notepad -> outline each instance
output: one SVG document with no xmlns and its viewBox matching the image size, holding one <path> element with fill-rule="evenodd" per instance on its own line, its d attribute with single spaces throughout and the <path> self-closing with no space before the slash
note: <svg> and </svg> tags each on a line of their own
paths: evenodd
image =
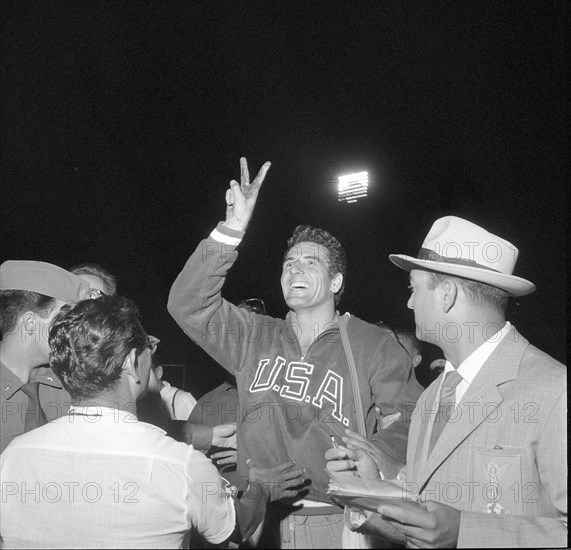
<svg viewBox="0 0 571 550">
<path fill-rule="evenodd" d="M 403 487 L 403 483 L 398 480 L 369 480 L 356 476 L 354 472 L 344 471 L 342 472 L 328 472 L 330 477 L 328 492 L 334 500 L 343 505 L 359 508 L 376 512 L 381 505 L 388 504 L 401 506 L 411 510 L 419 511 L 424 509 L 418 498 L 418 494 L 407 492 Z"/>
</svg>

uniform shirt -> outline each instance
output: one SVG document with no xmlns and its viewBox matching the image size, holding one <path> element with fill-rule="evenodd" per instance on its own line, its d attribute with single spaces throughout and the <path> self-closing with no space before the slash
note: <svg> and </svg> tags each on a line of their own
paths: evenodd
<svg viewBox="0 0 571 550">
<path fill-rule="evenodd" d="M 0 362 L 0 453 L 4 451 L 8 444 L 17 436 L 25 433 L 25 416 L 29 398 L 21 389 L 23 382 L 5 365 Z M 71 402 L 69 394 L 63 389 L 60 381 L 49 367 L 45 366 L 33 370 L 30 376 L 30 382 L 39 381 L 39 401 L 47 420 L 54 420 L 67 413 Z"/>
<path fill-rule="evenodd" d="M 157 427 L 138 421 L 134 415 L 123 410 L 96 407 L 70 408 L 70 414 L 29 432 L 13 441 L 0 458 L 2 486 L 1 531 L 4 547 L 13 548 L 180 548 L 189 530 L 196 529 L 211 543 L 220 543 L 229 537 L 235 526 L 234 502 L 226 494 L 224 484 L 212 462 L 191 446 L 173 440 Z"/>
</svg>

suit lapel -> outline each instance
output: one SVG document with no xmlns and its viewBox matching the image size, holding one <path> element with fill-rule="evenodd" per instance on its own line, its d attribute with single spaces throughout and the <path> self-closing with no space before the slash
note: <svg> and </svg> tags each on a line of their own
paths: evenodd
<svg viewBox="0 0 571 550">
<path fill-rule="evenodd" d="M 423 485 L 448 456 L 486 419 L 494 416 L 503 399 L 502 393 L 498 387 L 504 383 L 517 377 L 522 356 L 529 343 L 512 327 L 479 371 L 459 404 L 459 411 L 451 420 L 442 432 L 429 456 L 428 445 L 434 419 L 433 414 L 425 433 L 421 449 L 423 467 L 421 477 Z M 436 388 L 431 397 L 432 401 L 425 402 L 435 410 L 438 393 Z"/>
</svg>

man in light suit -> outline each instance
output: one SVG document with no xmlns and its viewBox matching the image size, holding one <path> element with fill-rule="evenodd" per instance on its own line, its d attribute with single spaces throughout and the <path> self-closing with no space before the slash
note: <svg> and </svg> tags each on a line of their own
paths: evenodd
<svg viewBox="0 0 571 550">
<path fill-rule="evenodd" d="M 512 274 L 519 252 L 512 244 L 463 219 L 450 216 L 435 221 L 416 259 L 405 255 L 390 255 L 390 261 L 410 272 L 411 295 L 407 306 L 414 311 L 417 338 L 437 345 L 445 352 L 446 364 L 444 372 L 421 396 L 412 415 L 403 492 L 419 497 L 424 507 L 412 513 L 397 504 L 383 504 L 359 529 L 364 532 L 385 536 L 394 528 L 404 535 L 408 547 L 554 547 L 567 546 L 567 430 L 566 367 L 530 344 L 505 318 L 508 296 L 525 296 L 535 290 L 535 284 Z M 355 466 L 364 474 L 367 470 L 367 442 L 353 434 L 344 449 L 328 451 L 329 470 L 339 470 Z"/>
</svg>

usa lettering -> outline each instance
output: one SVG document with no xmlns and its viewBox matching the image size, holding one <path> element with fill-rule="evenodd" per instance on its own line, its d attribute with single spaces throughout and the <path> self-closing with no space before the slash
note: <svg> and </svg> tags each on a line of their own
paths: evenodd
<svg viewBox="0 0 571 550">
<path fill-rule="evenodd" d="M 308 391 L 311 381 L 316 381 L 316 375 L 314 375 L 314 365 L 301 361 L 291 361 L 286 364 L 286 359 L 278 355 L 272 364 L 268 358 L 259 361 L 252 383 L 249 388 L 249 392 L 254 393 L 269 391 L 277 392 L 282 397 L 298 402 L 308 403 L 319 409 L 332 407 L 330 413 L 333 419 L 348 426 L 350 421 L 342 414 L 343 406 L 343 379 L 340 375 L 329 369 L 324 373 L 315 395 L 310 395 Z M 283 376 L 278 380 L 279 375 L 283 372 Z"/>
</svg>

